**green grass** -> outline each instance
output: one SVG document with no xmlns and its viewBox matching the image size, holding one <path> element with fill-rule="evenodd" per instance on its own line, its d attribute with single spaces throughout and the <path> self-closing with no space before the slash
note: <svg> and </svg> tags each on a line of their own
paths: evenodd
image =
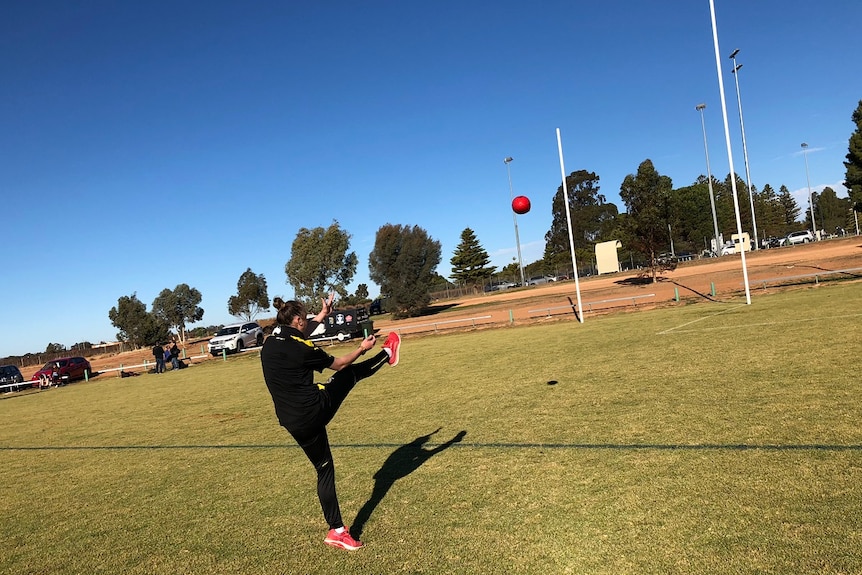
<svg viewBox="0 0 862 575">
<path fill-rule="evenodd" d="M 0 572 L 9 574 L 538 573 L 862 573 L 862 405 L 858 363 L 862 350 L 862 283 L 841 283 L 754 297 L 751 307 L 736 303 L 686 305 L 561 322 L 404 339 L 402 363 L 360 383 L 330 426 L 342 509 L 348 524 L 358 519 L 367 548 L 351 554 L 323 546 L 325 527 L 315 493 L 313 468 L 276 421 L 256 354 L 205 363 L 180 372 L 121 379 L 103 377 L 40 393 L 7 395 L 0 403 L 0 517 L 4 542 Z M 421 453 L 463 432 L 463 441 L 431 453 Z M 422 448 L 410 443 L 439 429 Z"/>
</svg>

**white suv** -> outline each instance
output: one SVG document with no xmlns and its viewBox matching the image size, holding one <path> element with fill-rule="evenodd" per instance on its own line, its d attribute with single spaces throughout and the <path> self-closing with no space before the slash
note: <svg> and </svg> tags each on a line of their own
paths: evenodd
<svg viewBox="0 0 862 575">
<path fill-rule="evenodd" d="M 239 353 L 246 347 L 258 346 L 262 345 L 264 338 L 263 329 L 255 322 L 248 322 L 228 325 L 221 328 L 213 338 L 208 342 L 208 351 L 214 356 L 220 355 L 224 351 L 231 353 Z"/>
<path fill-rule="evenodd" d="M 787 245 L 794 245 L 796 244 L 814 242 L 814 237 L 811 231 L 807 230 L 793 232 L 787 235 L 785 241 Z"/>
</svg>

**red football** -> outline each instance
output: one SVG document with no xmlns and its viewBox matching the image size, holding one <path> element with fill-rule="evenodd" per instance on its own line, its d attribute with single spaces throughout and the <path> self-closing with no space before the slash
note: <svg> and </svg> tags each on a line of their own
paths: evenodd
<svg viewBox="0 0 862 575">
<path fill-rule="evenodd" d="M 512 208 L 515 213 L 523 215 L 530 211 L 531 205 L 529 198 L 525 196 L 516 196 L 512 201 Z"/>
</svg>

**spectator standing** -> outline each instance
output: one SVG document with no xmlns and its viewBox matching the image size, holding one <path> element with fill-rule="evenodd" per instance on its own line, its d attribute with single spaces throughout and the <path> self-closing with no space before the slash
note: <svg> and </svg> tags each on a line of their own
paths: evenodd
<svg viewBox="0 0 862 575">
<path fill-rule="evenodd" d="M 152 349 L 152 353 L 155 359 L 156 364 L 155 373 L 163 373 L 165 370 L 165 353 L 164 349 L 161 344 L 157 343 Z"/>
</svg>

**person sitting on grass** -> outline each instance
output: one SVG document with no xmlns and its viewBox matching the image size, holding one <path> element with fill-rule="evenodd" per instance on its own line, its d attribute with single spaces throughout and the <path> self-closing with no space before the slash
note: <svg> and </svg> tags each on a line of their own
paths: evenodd
<svg viewBox="0 0 862 575">
<path fill-rule="evenodd" d="M 180 362 L 179 357 L 180 351 L 178 347 L 174 341 L 169 350 L 169 355 L 173 370 L 180 369 Z"/>
<path fill-rule="evenodd" d="M 309 322 L 305 304 L 295 301 L 284 301 L 277 297 L 272 302 L 277 311 L 277 326 L 265 341 L 260 354 L 264 378 L 272 398 L 279 423 L 291 434 L 315 468 L 317 475 L 317 493 L 329 530 L 324 540 L 327 545 L 349 550 L 359 549 L 364 545 L 352 537 L 343 522 L 336 493 L 334 467 L 326 427 L 357 382 L 374 374 L 385 362 L 394 367 L 399 361 L 400 337 L 395 333 L 390 333 L 380 352 L 370 359 L 354 364 L 356 360 L 374 347 L 376 340 L 374 335 L 368 335 L 353 352 L 337 358 L 330 355 L 307 339 L 309 335 L 332 310 L 333 294 L 322 302 L 322 310 Z M 314 371 L 322 372 L 325 368 L 337 372 L 324 384 L 314 384 Z"/>
</svg>

